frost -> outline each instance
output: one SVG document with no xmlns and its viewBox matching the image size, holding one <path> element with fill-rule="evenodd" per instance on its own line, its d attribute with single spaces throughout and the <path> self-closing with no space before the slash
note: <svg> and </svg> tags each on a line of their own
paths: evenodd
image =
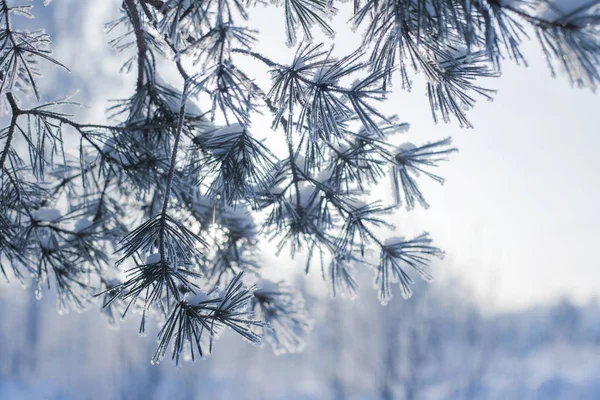
<svg viewBox="0 0 600 400">
<path fill-rule="evenodd" d="M 301 294 L 289 286 L 281 282 L 277 283 L 264 279 L 257 284 L 261 287 L 254 292 L 254 294 L 259 315 L 262 315 L 267 325 L 264 329 L 264 334 L 267 340 L 271 345 L 275 354 L 292 353 L 301 351 L 304 348 L 305 342 L 304 338 L 313 326 L 304 306 L 304 300 Z"/>
<path fill-rule="evenodd" d="M 10 8 L 10 12 L 16 15 L 24 17 L 30 19 L 34 19 L 34 15 L 30 12 L 33 8 L 33 6 L 31 5 L 24 5 L 22 6 L 15 6 Z"/>
</svg>

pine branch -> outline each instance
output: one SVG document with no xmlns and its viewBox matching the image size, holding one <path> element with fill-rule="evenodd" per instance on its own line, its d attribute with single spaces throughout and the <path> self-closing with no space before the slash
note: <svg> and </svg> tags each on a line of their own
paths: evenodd
<svg viewBox="0 0 600 400">
<path fill-rule="evenodd" d="M 138 91 L 143 89 L 144 82 L 145 72 L 144 74 L 146 54 L 147 49 L 142 28 L 142 23 L 140 19 L 135 0 L 124 0 L 123 2 L 126 7 L 128 16 L 133 27 L 138 51 L 137 62 L 138 69 L 137 86 Z"/>
<path fill-rule="evenodd" d="M 300 174 L 297 167 L 296 162 L 296 155 L 293 148 L 293 141 L 290 132 L 286 130 L 286 141 L 288 156 L 288 160 L 292 174 L 292 181 L 295 189 L 296 203 L 296 208 L 300 219 L 302 216 L 302 210 L 299 184 L 300 180 Z"/>
<path fill-rule="evenodd" d="M 11 147 L 15 129 L 17 120 L 19 115 L 20 115 L 20 111 L 11 92 L 7 92 L 6 96 L 9 102 L 11 109 L 12 115 L 8 131 L 7 139 L 0 158 L 0 170 L 3 170 L 5 162 Z"/>
<path fill-rule="evenodd" d="M 161 212 L 161 223 L 164 224 L 167 216 L 167 212 L 170 199 L 172 183 L 177 159 L 177 154 L 185 116 L 185 110 L 187 99 L 190 82 L 185 79 L 184 85 L 179 113 L 177 128 L 175 132 L 175 141 L 173 147 L 169 169 L 165 186 L 165 192 L 163 204 Z M 165 263 L 167 260 L 165 252 L 165 230 L 161 228 L 159 239 L 159 250 L 162 262 Z"/>
<path fill-rule="evenodd" d="M 471 126 L 466 114 L 478 98 L 491 99 L 494 92 L 481 86 L 478 79 L 497 76 L 503 57 L 525 63 L 520 46 L 532 26 L 552 68 L 557 64 L 566 70 L 572 83 L 593 88 L 600 82 L 597 16 L 589 12 L 598 0 L 590 1 L 555 18 L 535 15 L 533 4 L 492 0 L 368 0 L 354 3 L 353 25 L 365 28 L 361 49 L 336 58 L 326 44 L 300 44 L 289 64 L 254 51 L 256 31 L 247 27 L 249 3 L 238 0 L 123 0 L 120 17 L 107 26 L 126 30 L 110 42 L 117 51 L 132 51 L 122 71 L 136 71 L 134 93 L 108 110 L 124 124 L 79 123 L 71 116 L 52 107 L 72 104 L 60 101 L 22 110 L 12 93 L 29 89 L 39 98 L 39 64 L 44 60 L 63 66 L 51 57 L 49 37 L 45 33 L 13 30 L 12 15 L 33 16 L 32 6 L 10 6 L 7 0 L 0 1 L 0 92 L 6 92 L 11 124 L 2 130 L 0 197 L 0 254 L 21 281 L 31 275 L 37 287 L 54 282 L 61 310 L 70 302 L 78 308 L 85 306 L 91 291 L 101 290 L 103 309 L 110 319 L 135 307 L 142 311 L 140 331 L 144 331 L 146 314 L 155 312 L 165 317 L 153 362 L 158 362 L 172 346 L 173 360 L 209 354 L 219 331 L 227 327 L 256 345 L 263 335 L 277 353 L 299 351 L 311 326 L 302 299 L 287 284 L 262 281 L 259 289 L 244 286 L 241 275 L 245 270 L 260 277 L 261 262 L 256 258 L 260 235 L 275 241 L 275 251 L 289 250 L 294 258 L 298 249 L 307 250 L 306 270 L 318 263 L 333 295 L 356 295 L 355 267 L 374 266 L 379 300 L 386 304 L 392 296 L 392 283 L 398 283 L 405 298 L 412 293 L 411 269 L 428 281 L 433 277 L 427 269 L 433 258 L 444 255 L 425 234 L 412 239 L 386 238 L 380 229 L 393 229 L 388 213 L 402 203 L 409 209 L 428 205 L 416 179 L 421 174 L 443 183 L 433 168 L 455 150 L 447 139 L 419 146 L 406 143 L 394 149 L 387 137 L 405 131 L 408 125 L 381 112 L 378 103 L 386 99 L 392 76 L 398 71 L 404 88 L 410 89 L 412 74 L 423 71 L 434 121 L 456 119 L 461 126 Z M 328 20 L 335 7 L 327 0 L 278 0 L 284 11 L 286 36 L 289 43 L 312 36 L 314 26 L 333 34 Z M 274 132 L 282 124 L 286 150 L 280 162 L 266 143 L 251 134 L 251 122 L 264 105 L 271 114 Z M 397 202 L 363 202 L 368 191 L 382 181 L 389 167 Z M 237 61 L 247 56 L 259 61 L 270 74 L 271 87 L 263 91 Z M 183 77 L 183 92 L 162 81 L 160 73 L 166 59 Z M 79 159 L 71 155 L 62 133 L 66 129 L 78 133 Z M 110 267 L 129 267 L 124 282 L 110 278 Z M 26 159 L 15 145 L 21 134 L 30 158 Z M 252 213 L 266 213 L 262 227 L 257 227 Z M 183 64 L 199 65 L 198 74 L 190 75 Z M 209 110 L 206 114 L 193 108 L 195 98 Z M 379 252 L 379 260 L 371 265 L 369 248 Z M 214 286 L 231 280 L 221 293 Z M 120 255 L 114 264 L 111 254 L 116 250 Z M 212 122 L 225 119 L 220 128 Z"/>
</svg>

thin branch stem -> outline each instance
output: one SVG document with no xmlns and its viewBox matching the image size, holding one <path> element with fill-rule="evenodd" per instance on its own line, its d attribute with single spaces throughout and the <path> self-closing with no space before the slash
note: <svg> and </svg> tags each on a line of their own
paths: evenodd
<svg viewBox="0 0 600 400">
<path fill-rule="evenodd" d="M 291 132 L 286 129 L 286 139 L 289 159 L 290 161 L 290 166 L 292 174 L 293 183 L 295 188 L 296 196 L 297 209 L 300 214 L 302 212 L 301 207 L 301 200 L 299 186 L 299 176 L 295 162 L 295 156 L 293 148 L 293 143 L 291 135 Z"/>
<path fill-rule="evenodd" d="M 265 57 L 258 53 L 249 50 L 241 49 L 232 49 L 233 54 L 234 53 L 238 53 L 248 55 L 262 62 L 268 66 L 270 67 L 277 68 L 277 67 L 284 68 L 285 66 L 279 64 Z"/>
<path fill-rule="evenodd" d="M 175 140 L 171 157 L 170 165 L 167 177 L 164 199 L 161 214 L 161 221 L 163 225 L 166 219 L 168 207 L 170 199 L 171 190 L 177 158 L 177 153 L 183 127 L 185 116 L 185 111 L 190 81 L 185 79 L 181 100 L 181 104 L 178 118 L 178 122 L 175 134 Z M 159 251 L 161 258 L 162 263 L 166 263 L 165 246 L 165 230 L 164 228 L 160 230 L 159 239 Z"/>
<path fill-rule="evenodd" d="M 12 113 L 11 121 L 9 126 L 7 138 L 2 154 L 0 158 L 0 169 L 4 168 L 3 167 L 11 147 L 17 120 L 18 117 L 21 113 L 11 92 L 7 92 L 6 96 L 10 105 Z"/>
<path fill-rule="evenodd" d="M 165 34 L 163 38 L 168 47 L 175 53 L 176 60 L 175 63 L 179 73 L 185 81 L 190 81 L 191 77 L 183 67 L 180 60 L 180 52 L 177 48 L 169 39 Z M 146 10 L 145 3 L 150 5 L 159 11 L 163 11 L 164 2 L 157 0 L 142 0 L 142 7 Z M 156 21 L 152 20 L 152 24 L 154 28 L 160 31 Z M 195 40 L 188 36 L 188 42 Z"/>
<path fill-rule="evenodd" d="M 144 87 L 144 63 L 147 49 L 142 27 L 142 23 L 138 14 L 135 0 L 123 0 L 126 7 L 128 16 L 133 27 L 138 51 L 138 60 L 137 64 L 138 70 L 137 85 L 137 89 L 140 90 Z"/>
<path fill-rule="evenodd" d="M 235 53 L 244 54 L 252 57 L 260 61 L 269 67 L 284 70 L 288 70 L 294 72 L 294 77 L 303 82 L 309 85 L 314 86 L 320 86 L 324 88 L 326 87 L 326 91 L 334 92 L 346 95 L 350 95 L 357 92 L 351 89 L 344 88 L 340 86 L 328 84 L 324 85 L 307 78 L 301 74 L 294 71 L 288 66 L 277 63 L 265 57 L 258 53 L 243 49 L 233 49 L 232 52 Z"/>
</svg>

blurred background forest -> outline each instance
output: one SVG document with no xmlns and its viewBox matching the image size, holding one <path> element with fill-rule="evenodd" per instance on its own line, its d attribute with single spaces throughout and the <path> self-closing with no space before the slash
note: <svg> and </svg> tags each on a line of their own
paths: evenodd
<svg viewBox="0 0 600 400">
<path fill-rule="evenodd" d="M 110 330 L 94 309 L 82 314 L 71 313 L 57 318 L 55 300 L 48 296 L 38 301 L 32 293 L 24 297 L 20 287 L 2 287 L 0 310 L 3 320 L 0 330 L 0 399 L 200 399 L 443 399 L 599 399 L 600 393 L 600 302 L 594 301 L 579 307 L 564 299 L 551 306 L 535 307 L 524 311 L 484 315 L 458 284 L 421 285 L 410 300 L 393 302 L 383 308 L 372 295 L 368 279 L 359 302 L 322 299 L 303 286 L 305 279 L 297 279 L 315 321 L 303 353 L 274 356 L 269 347 L 257 348 L 227 332 L 220 340 L 212 358 L 177 367 L 167 359 L 159 365 L 151 365 L 149 360 L 155 346 L 156 325 L 140 339 L 135 318 L 120 323 L 120 331 Z"/>
</svg>

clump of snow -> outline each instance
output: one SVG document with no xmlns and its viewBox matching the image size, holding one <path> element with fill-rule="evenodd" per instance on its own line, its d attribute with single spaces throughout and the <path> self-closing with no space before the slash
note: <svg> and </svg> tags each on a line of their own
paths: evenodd
<svg viewBox="0 0 600 400">
<path fill-rule="evenodd" d="M 280 292 L 280 288 L 278 284 L 278 283 L 263 278 L 256 283 L 257 288 L 258 289 L 254 292 L 258 294 L 263 293 L 275 293 Z"/>
<path fill-rule="evenodd" d="M 580 18 L 578 17 L 590 16 L 594 15 L 600 11 L 600 4 L 592 4 L 595 3 L 588 0 L 554 0 L 551 2 L 541 2 L 535 13 L 540 18 L 548 20 L 555 20 L 560 19 L 566 16 L 570 16 L 569 21 L 571 23 L 577 23 L 578 19 L 584 24 L 588 22 L 587 18 Z M 503 0 L 503 5 L 510 5 L 517 2 L 517 0 Z M 583 25 L 578 27 L 583 27 Z"/>
<path fill-rule="evenodd" d="M 191 114 L 195 116 L 199 116 L 203 114 L 203 113 L 200 109 L 196 104 L 195 102 L 190 99 L 190 100 L 187 101 L 186 106 L 186 114 Z"/>
<path fill-rule="evenodd" d="M 223 218 L 226 225 L 235 223 L 237 226 L 244 227 L 250 227 L 254 226 L 254 220 L 251 213 L 247 207 L 238 206 L 236 207 L 228 207 L 223 214 Z"/>
<path fill-rule="evenodd" d="M 273 186 L 269 189 L 269 193 L 278 195 L 282 193 L 285 190 L 286 186 L 287 186 L 285 181 L 282 181 Z"/>
<path fill-rule="evenodd" d="M 149 255 L 148 256 L 146 259 L 146 264 L 148 265 L 157 263 L 161 261 L 161 257 L 159 253 L 153 253 Z"/>
<path fill-rule="evenodd" d="M 410 123 L 396 123 L 398 124 L 394 124 L 394 133 L 407 133 L 410 128 Z"/>
<path fill-rule="evenodd" d="M 172 85 L 166 81 L 160 76 L 157 74 L 155 78 L 156 83 L 166 89 L 172 92 L 176 93 L 181 94 L 182 90 L 181 89 L 177 89 Z M 188 98 L 186 101 L 186 106 L 185 108 L 186 114 L 201 115 L 202 113 L 198 106 L 192 101 Z M 181 105 L 181 101 L 175 101 L 169 98 L 167 103 L 171 112 L 177 115 L 180 111 Z M 179 57 L 179 52 L 175 57 Z"/>
<path fill-rule="evenodd" d="M 331 67 L 327 66 L 323 66 L 315 71 L 314 76 L 315 83 L 316 82 L 322 84 L 331 85 L 335 85 L 337 84 L 337 80 L 328 75 L 330 75 Z"/>
<path fill-rule="evenodd" d="M 87 229 L 91 226 L 93 225 L 93 221 L 88 217 L 84 217 L 76 222 L 74 226 L 74 230 L 75 232 L 79 232 L 83 231 Z"/>
<path fill-rule="evenodd" d="M 48 250 L 54 250 L 56 246 L 55 245 L 54 241 L 52 240 L 51 236 L 46 236 L 44 237 L 40 237 L 40 246 L 45 249 Z"/>
<path fill-rule="evenodd" d="M 223 298 L 220 304 L 219 303 L 219 308 L 222 309 L 227 310 L 231 308 L 232 302 L 230 298 Z"/>
<path fill-rule="evenodd" d="M 194 208 L 199 212 L 204 212 L 208 208 L 212 209 L 214 205 L 214 201 L 210 198 L 205 196 L 200 195 L 195 197 L 194 202 Z"/>
<path fill-rule="evenodd" d="M 355 90 L 363 81 L 359 79 L 355 79 L 351 85 L 350 89 L 353 90 Z"/>
<path fill-rule="evenodd" d="M 114 268 L 109 268 L 102 272 L 107 285 L 107 287 L 111 288 L 119 286 L 122 282 L 120 275 L 121 273 L 118 269 Z"/>
<path fill-rule="evenodd" d="M 334 169 L 332 168 L 325 168 L 318 173 L 315 179 L 319 182 L 323 183 L 329 180 L 331 177 Z"/>
<path fill-rule="evenodd" d="M 40 245 L 43 249 L 49 250 L 53 250 L 56 249 L 56 241 L 53 237 L 49 229 L 48 228 L 44 228 L 38 231 L 38 237 Z"/>
<path fill-rule="evenodd" d="M 32 212 L 32 215 L 35 220 L 49 222 L 57 220 L 62 217 L 62 213 L 58 209 L 42 207 Z"/>
<path fill-rule="evenodd" d="M 397 147 L 396 152 L 399 153 L 409 152 L 416 149 L 417 147 L 416 145 L 410 142 L 405 142 Z"/>
<path fill-rule="evenodd" d="M 393 236 L 385 239 L 383 243 L 386 246 L 390 246 L 399 244 L 405 242 L 405 237 L 403 236 Z"/>
<path fill-rule="evenodd" d="M 197 290 L 196 293 L 190 292 L 187 294 L 185 299 L 188 304 L 194 305 L 211 300 L 211 299 L 207 293 Z"/>
<path fill-rule="evenodd" d="M 333 146 L 339 153 L 343 153 L 350 149 L 351 147 L 350 143 L 346 142 L 341 142 L 338 144 L 339 143 L 334 143 Z M 365 134 L 366 130 L 362 129 L 360 130 L 364 132 L 360 132 Z"/>
<path fill-rule="evenodd" d="M 296 59 L 295 59 L 292 65 L 292 68 L 295 70 L 299 70 L 305 67 L 306 65 L 306 61 L 304 58 L 300 57 Z"/>
<path fill-rule="evenodd" d="M 301 154 L 298 154 L 295 159 L 295 163 L 298 168 L 303 171 L 305 171 L 306 161 L 305 157 Z"/>
<path fill-rule="evenodd" d="M 428 14 L 432 17 L 436 17 L 437 15 L 437 13 L 432 3 L 430 2 L 425 2 L 425 8 Z"/>
<path fill-rule="evenodd" d="M 229 154 L 233 143 L 242 135 L 248 134 L 247 128 L 239 123 L 235 123 L 230 125 L 219 127 L 214 126 L 199 137 L 203 147 L 210 150 L 214 154 Z M 244 156 L 243 152 L 238 152 L 238 159 Z"/>
<path fill-rule="evenodd" d="M 211 133 L 211 136 L 215 137 L 224 136 L 229 136 L 234 135 L 238 136 L 243 133 L 244 133 L 245 129 L 240 123 L 233 123 L 233 124 L 226 126 L 222 127 Z"/>
<path fill-rule="evenodd" d="M 412 153 L 417 149 L 417 146 L 409 142 L 407 142 L 402 144 L 396 148 L 396 152 L 395 159 L 398 164 L 403 165 L 408 167 L 412 167 L 412 163 L 410 161 L 410 157 L 415 154 Z M 411 168 L 418 177 L 418 170 Z"/>
<path fill-rule="evenodd" d="M 114 137 L 110 137 L 104 144 L 102 150 L 105 156 L 115 158 L 119 157 L 118 156 L 118 152 L 116 149 L 117 144 L 115 139 Z"/>
<path fill-rule="evenodd" d="M 312 184 L 303 181 L 298 184 L 301 206 L 304 207 L 309 207 L 313 198 L 313 196 L 317 190 Z"/>
<path fill-rule="evenodd" d="M 351 198 L 347 199 L 348 203 L 352 205 L 355 209 L 362 209 L 367 207 L 368 205 L 364 200 L 354 197 L 355 198 Z"/>
</svg>

